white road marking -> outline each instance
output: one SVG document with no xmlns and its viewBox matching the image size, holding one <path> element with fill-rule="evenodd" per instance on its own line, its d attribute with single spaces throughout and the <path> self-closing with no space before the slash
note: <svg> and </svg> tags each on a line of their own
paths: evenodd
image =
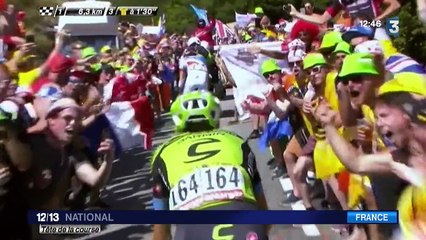
<svg viewBox="0 0 426 240">
<path fill-rule="evenodd" d="M 306 236 L 311 237 L 316 237 L 321 235 L 316 225 L 312 224 L 296 225 L 295 223 L 294 227 L 301 227 Z M 285 193 L 290 192 L 294 189 L 289 178 L 280 178 L 279 180 L 282 188 Z M 306 210 L 306 209 L 301 201 L 292 204 L 291 205 L 292 210 Z"/>
</svg>

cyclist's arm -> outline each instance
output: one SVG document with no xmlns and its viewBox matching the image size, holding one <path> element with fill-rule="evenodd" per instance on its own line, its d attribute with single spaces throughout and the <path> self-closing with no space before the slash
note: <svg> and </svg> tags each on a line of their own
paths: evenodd
<svg viewBox="0 0 426 240">
<path fill-rule="evenodd" d="M 153 185 L 152 189 L 153 197 L 153 206 L 154 210 L 169 210 L 168 203 L 168 196 L 169 192 L 165 182 L 164 181 L 165 177 L 163 173 L 165 172 L 163 161 L 159 155 L 155 153 L 152 165 L 152 169 Z M 168 240 L 172 239 L 171 234 L 171 225 L 165 224 L 155 224 L 153 231 L 153 240 Z"/>
<path fill-rule="evenodd" d="M 179 93 L 180 95 L 183 91 L 187 75 L 187 70 L 183 59 L 180 59 L 179 62 L 179 71 L 178 88 Z"/>
<path fill-rule="evenodd" d="M 259 209 L 262 210 L 266 210 L 268 209 L 265 195 L 264 194 L 263 187 L 261 181 L 260 175 L 257 168 L 255 155 L 254 154 L 251 149 L 247 141 L 245 141 L 242 145 L 243 155 L 245 159 L 245 165 L 251 177 L 253 186 L 253 190 L 256 198 L 256 202 Z M 266 225 L 265 223 L 265 230 L 268 234 L 270 230 L 271 229 L 271 225 Z"/>
<path fill-rule="evenodd" d="M 186 80 L 187 74 L 186 70 L 184 69 L 180 69 L 179 72 L 179 79 L 178 84 L 179 94 L 181 94 L 183 92 Z"/>
<path fill-rule="evenodd" d="M 266 210 L 267 208 L 266 202 L 260 176 L 257 168 L 255 155 L 254 154 L 251 149 L 247 141 L 245 141 L 242 145 L 243 155 L 245 159 L 244 160 L 246 169 L 250 175 L 252 182 L 253 188 L 259 208 L 262 209 Z"/>
</svg>

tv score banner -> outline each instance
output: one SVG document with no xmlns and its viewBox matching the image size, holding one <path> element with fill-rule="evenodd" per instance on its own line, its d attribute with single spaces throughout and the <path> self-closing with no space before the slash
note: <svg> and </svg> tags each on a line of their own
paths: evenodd
<svg viewBox="0 0 426 240">
<path fill-rule="evenodd" d="M 28 211 L 28 221 L 30 224 L 49 225 L 56 225 L 107 224 L 398 224 L 398 211 L 293 211 L 280 211 L 276 210 L 262 211 L 155 211 L 151 210 L 137 211 L 120 211 L 113 210 L 109 211 Z"/>
</svg>

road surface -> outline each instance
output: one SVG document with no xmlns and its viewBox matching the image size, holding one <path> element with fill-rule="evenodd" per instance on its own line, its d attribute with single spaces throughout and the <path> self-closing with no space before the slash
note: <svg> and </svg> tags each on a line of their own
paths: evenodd
<svg viewBox="0 0 426 240">
<path fill-rule="evenodd" d="M 111 179 L 105 190 L 102 193 L 103 200 L 116 210 L 135 210 L 152 209 L 151 191 L 150 187 L 149 160 L 151 153 L 140 149 L 135 149 L 128 152 L 118 161 L 114 162 Z M 288 191 L 292 189 L 289 179 L 273 179 L 271 170 L 267 164 L 268 160 L 272 158 L 269 151 L 261 152 L 257 144 L 257 140 L 250 140 L 250 144 L 256 156 L 257 164 L 260 174 L 269 209 L 274 210 L 304 210 L 302 203 L 297 203 L 287 208 L 285 208 L 279 204 L 284 198 L 284 191 Z M 331 230 L 330 226 L 324 225 L 304 225 L 300 226 L 284 225 L 274 225 L 271 230 L 270 235 L 270 240 L 300 240 L 304 239 L 315 240 L 334 240 L 341 239 L 338 235 Z M 101 233 L 81 237 L 76 239 L 83 240 L 89 239 L 104 240 L 113 240 L 117 239 L 124 240 L 133 240 L 152 239 L 151 225 L 107 225 Z M 232 119 L 233 113 L 234 102 L 232 98 L 232 92 L 228 90 L 226 99 L 221 102 L 222 110 L 221 127 L 233 131 L 245 138 L 247 138 L 251 131 L 251 127 L 250 122 L 236 125 L 227 126 L 228 121 Z M 173 124 L 169 116 L 165 114 L 161 124 L 158 127 L 154 139 L 154 148 L 173 136 Z"/>
</svg>

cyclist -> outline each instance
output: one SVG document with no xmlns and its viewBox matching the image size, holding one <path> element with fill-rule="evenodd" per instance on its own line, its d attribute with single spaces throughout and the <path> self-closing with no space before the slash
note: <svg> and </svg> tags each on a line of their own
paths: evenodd
<svg viewBox="0 0 426 240">
<path fill-rule="evenodd" d="M 153 204 L 155 210 L 251 210 L 266 209 L 266 206 L 260 180 L 256 166 L 255 157 L 246 141 L 234 133 L 219 129 L 220 108 L 219 101 L 212 93 L 208 92 L 195 91 L 179 96 L 172 105 L 171 111 L 177 132 L 183 133 L 168 141 L 158 148 L 154 154 L 151 167 L 153 176 Z M 228 235 L 226 239 L 247 239 L 254 236 L 258 239 L 267 239 L 265 225 L 212 225 L 176 225 L 175 240 L 225 239 L 223 235 Z M 154 225 L 154 239 L 170 239 L 170 225 Z"/>
<path fill-rule="evenodd" d="M 179 80 L 178 84 L 179 88 L 179 93 L 182 94 L 197 90 L 203 90 L 208 91 L 208 83 L 209 75 L 208 68 L 207 59 L 199 53 L 200 46 L 201 42 L 198 38 L 193 37 L 188 40 L 188 46 L 184 52 L 182 57 L 179 62 Z"/>
</svg>

